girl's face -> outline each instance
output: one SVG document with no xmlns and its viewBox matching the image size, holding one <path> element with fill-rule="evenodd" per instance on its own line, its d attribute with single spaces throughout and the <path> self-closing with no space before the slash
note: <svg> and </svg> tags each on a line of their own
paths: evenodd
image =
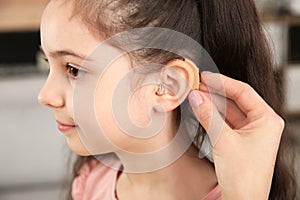
<svg viewBox="0 0 300 200">
<path fill-rule="evenodd" d="M 72 17 L 72 3 L 60 1 L 51 1 L 44 12 L 41 24 L 41 47 L 50 65 L 50 72 L 48 78 L 39 95 L 39 101 L 53 110 L 59 129 L 66 137 L 67 142 L 70 148 L 79 155 L 89 155 L 88 146 L 82 142 L 78 133 L 78 128 L 80 128 L 74 119 L 73 96 L 74 87 L 81 84 L 80 78 L 94 72 L 87 66 L 81 66 L 84 61 L 89 55 L 99 44 L 102 40 L 93 36 L 88 29 L 81 21 L 79 17 Z M 95 92 L 95 98 L 98 103 L 94 106 L 98 122 L 106 136 L 113 145 L 110 149 L 106 149 L 103 151 L 114 151 L 114 146 L 127 151 L 136 151 L 136 147 L 140 152 L 141 147 L 146 147 L 151 148 L 151 146 L 140 143 L 140 147 L 136 145 L 138 141 L 123 132 L 115 123 L 112 110 L 113 91 L 123 77 L 130 72 L 131 68 L 130 60 L 128 56 L 122 56 L 111 64 L 102 75 L 99 86 Z M 155 102 L 156 85 L 148 85 L 135 92 L 130 99 L 127 110 L 132 121 L 139 126 L 146 126 L 151 120 L 148 114 L 150 109 L 158 102 Z M 134 97 L 143 95 L 143 102 Z"/>
</svg>

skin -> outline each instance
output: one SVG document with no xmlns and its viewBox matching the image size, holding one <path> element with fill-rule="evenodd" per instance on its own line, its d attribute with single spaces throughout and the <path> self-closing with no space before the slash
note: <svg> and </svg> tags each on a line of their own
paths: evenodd
<svg viewBox="0 0 300 200">
<path fill-rule="evenodd" d="M 278 147 L 284 126 L 284 122 L 249 85 L 218 74 L 202 73 L 201 78 L 200 90 L 191 92 L 189 96 L 189 100 L 199 121 L 207 131 L 214 146 L 213 151 L 215 169 L 204 159 L 198 159 L 196 149 L 192 147 L 179 159 L 171 165 L 163 169 L 151 173 L 139 174 L 122 173 L 118 180 L 116 189 L 120 199 L 157 199 L 156 193 L 163 199 L 200 199 L 212 189 L 218 182 L 222 189 L 222 199 L 263 199 L 268 199 Z M 73 125 L 74 119 L 72 104 L 72 94 L 74 85 L 76 81 L 66 69 L 66 64 L 71 63 L 78 66 L 83 60 L 102 40 L 93 36 L 78 18 L 68 18 L 71 14 L 71 4 L 59 4 L 60 1 L 52 1 L 46 9 L 43 18 L 41 28 L 42 47 L 50 65 L 50 73 L 48 79 L 39 95 L 39 101 L 53 110 L 55 118 L 63 123 Z M 144 104 L 134 97 L 129 106 L 130 114 L 133 121 L 140 125 L 144 125 L 148 122 L 147 117 L 147 111 L 155 105 L 159 104 L 168 115 L 166 124 L 159 135 L 147 141 L 147 148 L 143 141 L 133 139 L 127 136 L 112 123 L 111 110 L 108 103 L 112 101 L 112 96 L 109 92 L 122 76 L 130 71 L 129 58 L 125 56 L 114 62 L 106 73 L 102 80 L 108 91 L 97 91 L 96 97 L 102 100 L 103 105 L 96 105 L 96 113 L 102 113 L 107 121 L 101 122 L 106 134 L 114 144 L 123 149 L 134 152 L 147 152 L 166 144 L 174 135 L 172 128 L 173 122 L 171 111 L 179 105 L 181 98 L 185 98 L 184 93 L 176 97 L 167 91 L 164 95 L 156 95 L 157 86 L 153 85 L 142 89 L 136 95 L 144 95 L 148 101 Z M 184 91 L 187 85 L 192 85 L 194 76 L 185 62 L 181 61 L 172 61 L 166 66 L 175 70 L 177 74 L 186 78 L 186 83 L 178 82 L 178 91 Z M 89 155 L 88 151 L 81 141 L 76 130 L 64 132 L 69 147 L 75 152 L 81 155 Z M 82 60 L 76 56 L 58 54 L 57 52 L 66 49 L 84 55 Z M 215 125 L 222 121 L 224 125 L 218 133 L 212 131 Z M 226 113 L 221 103 L 225 98 L 227 105 Z M 137 116 L 142 113 L 146 113 L 140 122 Z M 214 96 L 217 100 L 212 103 L 210 96 Z M 226 117 L 225 123 L 219 113 Z M 217 79 L 223 81 L 213 81 Z"/>
<path fill-rule="evenodd" d="M 40 103 L 52 109 L 59 126 L 64 123 L 75 127 L 63 132 L 69 147 L 76 153 L 80 155 L 90 155 L 87 145 L 82 142 L 77 131 L 78 125 L 74 122 L 73 99 L 73 90 L 76 84 L 79 84 L 81 75 L 87 73 L 93 73 L 90 69 L 81 66 L 84 71 L 76 71 L 75 67 L 80 65 L 103 39 L 101 37 L 97 38 L 84 25 L 78 17 L 72 17 L 72 3 L 61 3 L 61 1 L 51 1 L 45 10 L 41 24 L 41 47 L 50 65 L 50 72 L 47 80 L 39 95 Z M 110 151 L 118 154 L 123 164 L 128 161 L 122 157 L 121 152 L 115 149 L 115 145 L 122 150 L 138 153 L 143 153 L 156 150 L 169 143 L 175 134 L 174 128 L 173 110 L 186 98 L 189 91 L 194 82 L 194 75 L 189 63 L 178 60 L 170 61 L 165 67 L 163 77 L 173 77 L 176 82 L 170 90 L 166 89 L 165 94 L 157 95 L 158 85 L 154 84 L 143 87 L 133 94 L 129 104 L 129 114 L 133 122 L 140 126 L 146 126 L 149 122 L 149 110 L 153 109 L 156 105 L 160 105 L 163 111 L 166 115 L 166 122 L 159 133 L 155 137 L 145 140 L 130 137 L 121 130 L 114 121 L 111 105 L 113 98 L 113 89 L 119 82 L 132 68 L 129 61 L 129 57 L 125 55 L 113 62 L 103 75 L 100 81 L 100 86 L 95 93 L 95 99 L 101 103 L 95 105 L 95 112 L 97 116 L 98 122 L 106 136 L 112 144 Z M 153 172 L 140 174 L 122 173 L 117 182 L 117 192 L 119 199 L 155 199 L 159 197 L 165 199 L 198 199 L 203 197 L 216 186 L 217 181 L 213 166 L 205 159 L 199 159 L 197 149 L 191 146 L 178 160 L 162 169 Z M 148 101 L 140 101 L 142 96 Z M 179 91 L 175 94 L 171 91 Z M 184 77 L 185 81 L 179 78 Z M 172 70 L 172 75 L 168 74 Z"/>
<path fill-rule="evenodd" d="M 249 85 L 222 75 L 218 74 L 204 72 L 201 75 L 202 84 L 200 86 L 200 91 L 194 91 L 190 93 L 189 99 L 195 114 L 200 122 L 207 131 L 214 145 L 213 152 L 215 166 L 218 182 L 222 189 L 222 199 L 239 199 L 244 200 L 259 199 L 263 200 L 268 199 L 272 180 L 275 163 L 281 137 L 284 127 L 284 121 Z M 220 113 L 225 117 L 227 122 L 220 131 L 220 133 L 217 138 L 215 133 L 211 131 L 218 121 L 222 120 L 221 114 L 213 115 L 211 113 Z M 220 103 L 225 97 L 227 104 L 227 109 L 224 113 L 224 105 Z M 210 96 L 215 96 L 213 105 Z M 219 78 L 223 81 L 214 81 Z"/>
</svg>

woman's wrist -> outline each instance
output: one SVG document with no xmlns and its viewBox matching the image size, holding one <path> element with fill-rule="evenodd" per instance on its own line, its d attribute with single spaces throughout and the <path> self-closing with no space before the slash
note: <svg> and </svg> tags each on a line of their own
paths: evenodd
<svg viewBox="0 0 300 200">
<path fill-rule="evenodd" d="M 235 199 L 242 200 L 254 200 L 252 199 L 259 200 L 267 200 L 269 196 L 271 183 L 269 184 L 259 180 L 255 179 L 254 181 L 248 181 L 244 180 L 243 182 L 233 184 L 226 188 L 221 186 L 222 190 L 222 199 L 225 200 L 231 200 Z M 257 176 L 252 176 L 255 177 Z"/>
<path fill-rule="evenodd" d="M 260 190 L 246 189 L 245 190 L 235 189 L 234 188 L 230 191 L 222 191 L 222 200 L 236 200 L 234 199 L 241 200 L 254 200 L 252 199 L 259 200 L 267 200 L 269 195 L 269 191 L 267 191 L 259 189 Z"/>
</svg>

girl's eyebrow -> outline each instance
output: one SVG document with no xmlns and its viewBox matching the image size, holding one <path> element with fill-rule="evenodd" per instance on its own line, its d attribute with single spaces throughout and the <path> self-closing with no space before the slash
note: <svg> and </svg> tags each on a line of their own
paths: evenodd
<svg viewBox="0 0 300 200">
<path fill-rule="evenodd" d="M 78 54 L 80 53 L 75 53 L 74 51 L 66 49 L 67 50 L 60 50 L 49 52 L 49 55 L 52 57 L 59 57 L 72 56 L 78 58 L 82 60 L 86 60 L 87 58 L 87 56 L 83 55 Z M 43 54 L 46 55 L 41 45 L 40 48 L 40 49 Z"/>
</svg>

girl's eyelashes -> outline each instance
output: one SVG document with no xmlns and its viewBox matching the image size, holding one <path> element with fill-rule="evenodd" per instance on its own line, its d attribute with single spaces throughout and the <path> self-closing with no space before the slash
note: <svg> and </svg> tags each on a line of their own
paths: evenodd
<svg viewBox="0 0 300 200">
<path fill-rule="evenodd" d="M 48 64 L 49 62 L 49 60 L 45 57 L 43 57 L 43 60 L 47 62 Z"/>
<path fill-rule="evenodd" d="M 67 73 L 71 78 L 76 79 L 80 78 L 81 77 L 86 74 L 86 71 L 80 69 L 80 67 L 74 65 L 69 63 L 67 63 L 66 66 Z"/>
<path fill-rule="evenodd" d="M 80 67 L 70 63 L 68 63 L 66 64 L 65 65 L 67 75 L 71 77 L 73 79 L 77 79 L 81 77 L 85 74 L 86 74 L 86 71 L 85 71 L 79 68 L 82 68 Z M 49 59 L 45 57 L 42 59 L 44 60 L 48 63 L 49 63 Z"/>
</svg>

